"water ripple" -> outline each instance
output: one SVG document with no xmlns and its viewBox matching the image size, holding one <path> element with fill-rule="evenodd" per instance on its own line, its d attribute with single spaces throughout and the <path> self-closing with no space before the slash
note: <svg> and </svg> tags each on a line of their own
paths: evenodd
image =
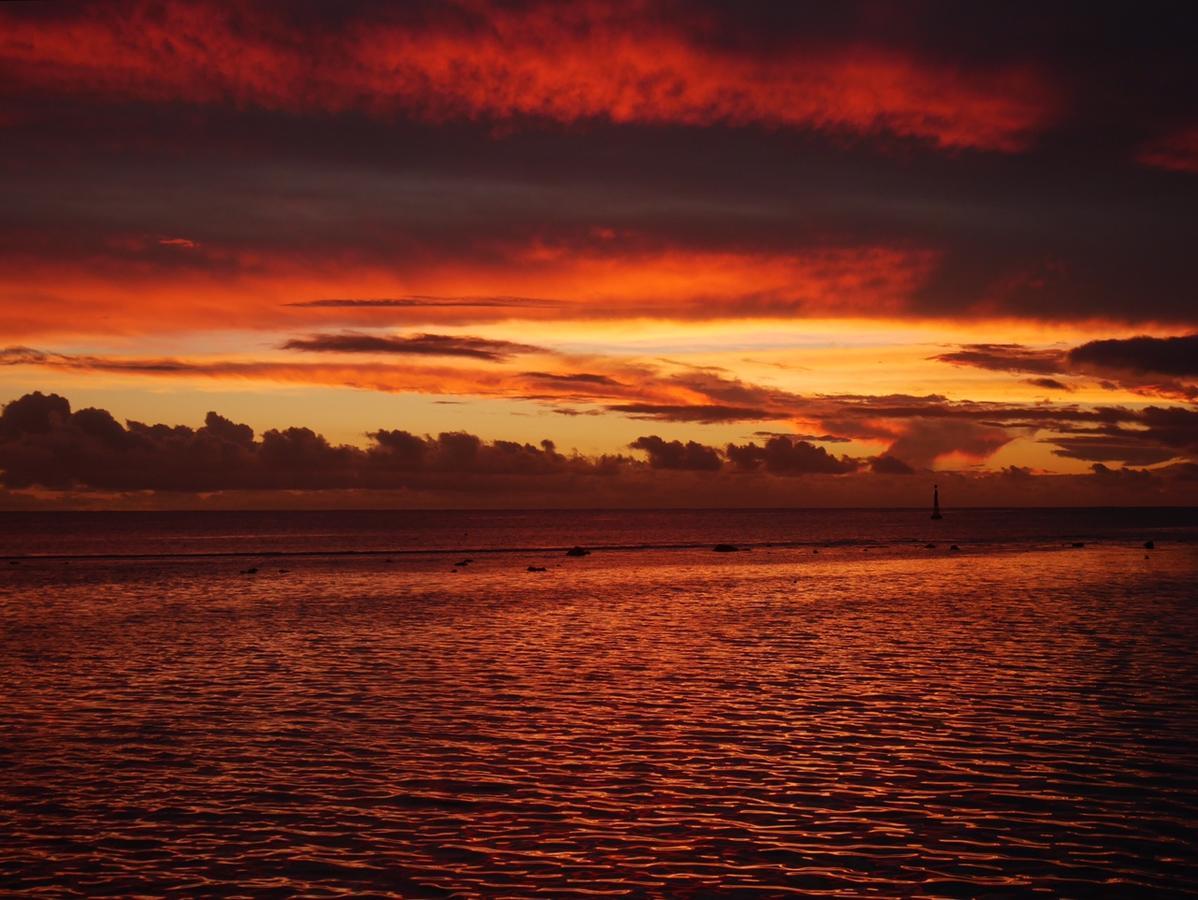
<svg viewBox="0 0 1198 900">
<path fill-rule="evenodd" d="M 249 578 L 220 560 L 31 562 L 2 573 L 0 584 L 0 891 L 12 894 L 466 896 L 821 896 L 1198 895 L 1198 560 L 1192 547 L 1157 553 L 1148 561 L 1129 549 L 938 556 L 762 548 L 726 557 L 698 552 L 607 553 L 570 561 L 533 555 L 486 559 L 454 574 L 443 559 L 303 560 Z"/>
</svg>

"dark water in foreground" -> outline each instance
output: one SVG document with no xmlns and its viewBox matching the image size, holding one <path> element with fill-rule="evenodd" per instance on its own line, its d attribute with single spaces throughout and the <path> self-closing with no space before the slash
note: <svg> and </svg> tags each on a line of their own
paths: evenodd
<svg viewBox="0 0 1198 900">
<path fill-rule="evenodd" d="M 412 513 L 2 516 L 0 576 L 0 893 L 481 896 L 935 895 L 1198 896 L 1198 514 L 1187 510 L 960 512 L 937 524 L 914 512 Z M 576 543 L 640 549 L 612 549 L 569 560 L 559 549 Z M 714 541 L 754 543 L 752 552 L 712 554 Z M 470 548 L 476 561 L 452 571 L 462 554 L 435 548 Z"/>
</svg>

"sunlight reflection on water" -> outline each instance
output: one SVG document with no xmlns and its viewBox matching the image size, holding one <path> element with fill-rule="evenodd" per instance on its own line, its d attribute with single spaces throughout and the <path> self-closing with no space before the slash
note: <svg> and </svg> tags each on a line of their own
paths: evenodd
<svg viewBox="0 0 1198 900">
<path fill-rule="evenodd" d="M 1182 546 L 1146 554 L 1128 547 L 989 553 L 767 549 L 723 556 L 700 550 L 598 553 L 583 559 L 516 554 L 483 558 L 451 572 L 452 558 L 263 561 L 256 576 L 239 575 L 239 561 L 28 561 L 3 572 L 0 584 L 0 727 L 1 890 L 23 894 L 52 884 L 84 893 L 390 892 L 411 896 L 697 895 L 720 889 L 839 894 L 972 896 L 1040 888 L 1054 895 L 1198 892 L 1198 595 L 1198 549 Z"/>
</svg>

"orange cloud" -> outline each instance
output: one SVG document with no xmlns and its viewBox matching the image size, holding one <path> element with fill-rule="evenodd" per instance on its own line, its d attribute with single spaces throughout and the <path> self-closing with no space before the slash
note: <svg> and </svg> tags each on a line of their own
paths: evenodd
<svg viewBox="0 0 1198 900">
<path fill-rule="evenodd" d="M 899 314 L 936 259 L 932 252 L 880 246 L 814 249 L 797 253 L 743 250 L 711 251 L 669 247 L 597 248 L 584 243 L 538 241 L 498 246 L 457 258 L 433 258 L 414 250 L 387 265 L 338 252 L 323 258 L 297 253 L 272 253 L 206 244 L 180 253 L 173 249 L 83 255 L 69 262 L 16 253 L 0 260 L 0 330 L 11 338 L 69 334 L 157 333 L 214 328 L 305 328 L 317 323 L 382 324 L 391 322 L 458 323 L 523 319 L 578 320 L 642 317 L 688 320 L 805 315 Z"/>
<path fill-rule="evenodd" d="M 80 15 L 42 18 L 0 17 L 7 39 L 0 47 L 0 59 L 14 73 L 13 89 L 85 94 L 113 101 L 184 102 L 303 112 L 361 111 L 377 117 L 413 116 L 428 121 L 489 120 L 501 123 L 531 117 L 567 124 L 596 119 L 620 123 L 756 126 L 864 134 L 886 133 L 923 140 L 937 147 L 1017 151 L 1056 116 L 1057 96 L 1042 74 L 1027 65 L 966 69 L 868 45 L 721 48 L 694 33 L 719 30 L 698 11 L 688 10 L 687 30 L 660 4 L 539 4 L 495 8 L 473 3 L 444 8 L 418 22 L 351 20 L 345 27 L 303 30 L 272 6 L 141 2 L 90 8 Z"/>
<path fill-rule="evenodd" d="M 402 365 L 350 360 L 325 363 L 81 356 L 14 347 L 0 351 L 0 364 L 83 373 L 104 373 L 142 378 L 220 379 L 301 385 L 331 385 L 386 392 L 534 400 L 550 405 L 583 403 L 587 410 L 667 422 L 710 423 L 788 421 L 802 429 L 816 424 L 835 440 L 845 437 L 886 445 L 888 455 L 908 466 L 924 467 L 949 460 L 984 461 L 1019 436 L 1047 435 L 1045 442 L 1069 448 L 1068 457 L 1100 461 L 1119 459 L 1137 464 L 1191 456 L 1198 447 L 1198 413 L 1182 407 L 1081 407 L 1075 404 L 1035 404 L 953 401 L 938 395 L 803 395 L 702 370 L 671 371 L 641 360 L 543 354 L 533 363 L 522 356 L 518 362 L 474 362 L 470 365 Z"/>
</svg>

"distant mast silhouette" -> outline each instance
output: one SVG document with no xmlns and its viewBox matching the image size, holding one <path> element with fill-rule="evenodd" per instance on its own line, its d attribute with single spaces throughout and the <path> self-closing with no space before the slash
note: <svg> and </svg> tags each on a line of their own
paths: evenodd
<svg viewBox="0 0 1198 900">
<path fill-rule="evenodd" d="M 940 509 L 938 490 L 938 485 L 934 485 L 933 500 L 933 510 L 930 518 L 933 520 L 939 520 L 943 518 Z"/>
</svg>

